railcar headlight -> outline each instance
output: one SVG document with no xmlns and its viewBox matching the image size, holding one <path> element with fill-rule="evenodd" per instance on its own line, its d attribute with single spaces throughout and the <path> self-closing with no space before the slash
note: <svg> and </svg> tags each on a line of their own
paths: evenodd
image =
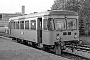
<svg viewBox="0 0 90 60">
<path fill-rule="evenodd" d="M 74 33 L 74 38 L 77 38 L 77 33 Z"/>
<path fill-rule="evenodd" d="M 80 39 L 79 44 L 82 44 L 82 40 L 81 41 Z"/>
<path fill-rule="evenodd" d="M 56 35 L 56 36 L 57 41 L 58 40 L 60 39 L 59 34 Z"/>
<path fill-rule="evenodd" d="M 74 38 L 77 38 L 77 35 L 74 35 Z"/>
</svg>

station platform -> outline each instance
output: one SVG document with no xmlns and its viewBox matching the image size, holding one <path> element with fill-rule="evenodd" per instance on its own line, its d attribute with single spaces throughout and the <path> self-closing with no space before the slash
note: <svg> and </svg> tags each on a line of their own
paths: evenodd
<svg viewBox="0 0 90 60">
<path fill-rule="evenodd" d="M 5 38 L 2 36 L 0 36 L 0 60 L 71 60 L 60 56 L 59 56 L 52 54 L 39 50 L 38 50 L 34 48 L 23 45 L 12 41 L 13 40 Z"/>
</svg>

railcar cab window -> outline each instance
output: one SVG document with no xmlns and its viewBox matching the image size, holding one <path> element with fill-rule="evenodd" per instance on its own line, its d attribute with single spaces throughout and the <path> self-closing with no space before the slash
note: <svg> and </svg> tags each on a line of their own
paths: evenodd
<svg viewBox="0 0 90 60">
<path fill-rule="evenodd" d="M 67 19 L 67 29 L 69 30 L 73 29 L 77 29 L 77 20 L 75 19 Z"/>
<path fill-rule="evenodd" d="M 31 30 L 36 30 L 36 20 L 31 20 Z"/>
<path fill-rule="evenodd" d="M 20 21 L 20 29 L 24 29 L 24 21 Z"/>
<path fill-rule="evenodd" d="M 17 21 L 16 24 L 16 29 L 19 29 L 19 21 Z"/>
<path fill-rule="evenodd" d="M 54 18 L 55 24 L 55 29 L 58 30 L 65 30 L 66 28 L 66 23 L 65 19 L 56 18 L 55 20 Z"/>
<path fill-rule="evenodd" d="M 28 20 L 26 21 L 25 22 L 25 29 L 29 29 L 29 20 Z"/>
<path fill-rule="evenodd" d="M 54 20 L 51 18 L 47 19 L 44 19 L 43 24 L 43 29 L 46 30 L 54 30 Z"/>
</svg>

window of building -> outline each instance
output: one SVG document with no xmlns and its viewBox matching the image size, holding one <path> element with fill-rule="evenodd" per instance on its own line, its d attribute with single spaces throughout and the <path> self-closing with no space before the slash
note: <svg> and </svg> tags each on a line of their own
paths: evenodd
<svg viewBox="0 0 90 60">
<path fill-rule="evenodd" d="M 20 29 L 24 29 L 24 21 L 20 21 Z"/>
<path fill-rule="evenodd" d="M 19 29 L 19 21 L 17 21 L 16 24 L 16 29 Z"/>
<path fill-rule="evenodd" d="M 29 29 L 29 20 L 28 20 L 26 21 L 25 22 L 25 29 Z"/>
<path fill-rule="evenodd" d="M 36 20 L 31 20 L 31 30 L 36 30 Z"/>
<path fill-rule="evenodd" d="M 2 20 L 2 14 L 0 14 L 0 20 Z"/>
</svg>

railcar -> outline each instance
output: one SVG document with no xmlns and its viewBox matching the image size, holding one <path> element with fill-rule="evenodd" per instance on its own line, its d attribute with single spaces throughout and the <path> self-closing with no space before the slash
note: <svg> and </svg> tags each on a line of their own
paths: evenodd
<svg viewBox="0 0 90 60">
<path fill-rule="evenodd" d="M 69 44 L 74 43 L 75 45 L 78 41 L 79 43 L 79 34 L 78 19 L 78 14 L 76 12 L 64 10 L 50 10 L 48 11 L 38 13 L 34 13 L 22 16 L 14 17 L 9 19 L 9 29 L 10 27 L 9 32 L 10 36 L 20 42 L 27 42 L 29 44 L 33 44 L 37 46 L 50 48 L 54 48 L 55 44 L 55 43 L 57 40 L 58 35 L 63 40 L 64 44 Z"/>
</svg>

